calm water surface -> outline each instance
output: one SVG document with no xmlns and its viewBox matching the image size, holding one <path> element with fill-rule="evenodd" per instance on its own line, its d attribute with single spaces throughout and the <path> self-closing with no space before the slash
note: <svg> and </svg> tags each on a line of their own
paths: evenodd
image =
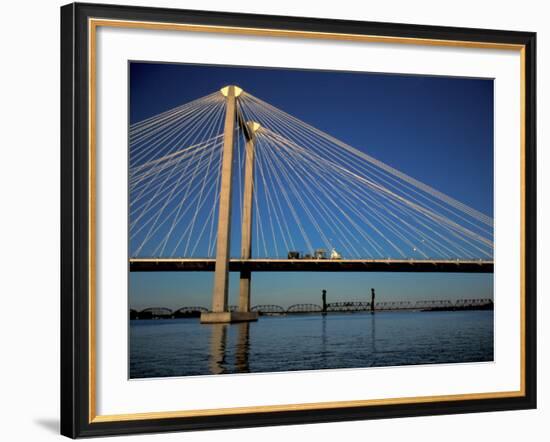
<svg viewBox="0 0 550 442">
<path fill-rule="evenodd" d="M 256 322 L 226 325 L 201 325 L 198 319 L 140 320 L 130 321 L 130 378 L 182 376 L 233 373 L 266 372 L 338 368 L 372 367 L 421 364 L 493 361 L 493 311 L 463 311 L 458 312 L 379 312 L 373 315 L 366 313 L 315 315 L 263 316 Z"/>
</svg>

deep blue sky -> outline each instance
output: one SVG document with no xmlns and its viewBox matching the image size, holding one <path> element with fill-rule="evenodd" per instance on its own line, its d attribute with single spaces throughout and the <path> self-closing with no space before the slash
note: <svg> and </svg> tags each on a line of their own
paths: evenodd
<svg viewBox="0 0 550 442">
<path fill-rule="evenodd" d="M 271 69 L 175 64 L 132 63 L 130 67 L 130 123 L 134 123 L 215 91 L 228 84 L 236 84 L 251 94 L 279 108 L 423 182 L 488 215 L 493 216 L 493 80 L 479 79 L 301 70 Z M 288 305 L 297 302 L 318 302 L 320 289 L 327 288 L 330 300 L 366 300 L 368 288 L 375 287 L 380 299 L 417 299 L 475 297 L 492 297 L 492 275 L 352 274 L 291 274 L 254 274 L 252 304 L 269 303 Z M 143 274 L 131 273 L 130 278 L 130 305 L 135 308 L 159 305 L 175 308 L 185 305 L 210 305 L 212 274 L 169 273 Z M 236 278 L 232 278 L 231 302 L 236 292 Z"/>
</svg>

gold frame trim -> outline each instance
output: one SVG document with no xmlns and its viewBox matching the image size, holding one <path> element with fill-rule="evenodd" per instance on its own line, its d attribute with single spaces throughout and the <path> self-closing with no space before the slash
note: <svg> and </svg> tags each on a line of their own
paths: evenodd
<svg viewBox="0 0 550 442">
<path fill-rule="evenodd" d="M 88 22 L 89 48 L 89 147 L 89 285 L 89 408 L 88 421 L 92 423 L 225 415 L 237 415 L 251 413 L 269 413 L 273 412 L 357 407 L 451 401 L 522 397 L 526 394 L 525 347 L 525 197 L 525 150 L 526 146 L 525 133 L 526 126 L 525 115 L 526 100 L 525 57 L 525 45 L 517 44 L 398 37 L 272 29 L 136 21 L 89 18 Z M 521 213 L 520 240 L 520 389 L 516 391 L 409 397 L 345 401 L 255 406 L 226 408 L 102 415 L 96 415 L 96 286 L 95 282 L 96 268 L 96 91 L 96 31 L 99 26 L 107 27 L 178 31 L 294 38 L 321 39 L 360 42 L 487 49 L 519 51 L 520 57 L 520 206 Z"/>
</svg>

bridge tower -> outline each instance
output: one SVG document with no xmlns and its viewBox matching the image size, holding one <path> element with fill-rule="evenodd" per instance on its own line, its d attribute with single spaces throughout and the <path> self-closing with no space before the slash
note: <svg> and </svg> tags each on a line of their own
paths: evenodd
<svg viewBox="0 0 550 442">
<path fill-rule="evenodd" d="M 233 161 L 235 142 L 235 124 L 240 124 L 246 136 L 245 183 L 243 202 L 243 216 L 241 252 L 243 259 L 249 259 L 251 255 L 252 209 L 254 161 L 254 149 L 255 133 L 259 126 L 255 123 L 246 123 L 238 120 L 236 105 L 237 99 L 242 92 L 241 88 L 230 84 L 220 90 L 226 101 L 226 112 L 225 116 L 219 208 L 214 283 L 211 312 L 201 314 L 201 323 L 220 323 L 250 321 L 257 320 L 258 316 L 257 312 L 250 312 L 250 286 L 251 276 L 249 271 L 241 273 L 239 308 L 237 312 L 230 312 L 228 306 L 228 293 L 230 250 L 233 165 Z"/>
<path fill-rule="evenodd" d="M 244 188 L 242 222 L 241 247 L 241 259 L 250 259 L 252 247 L 252 230 L 254 179 L 255 149 L 255 139 L 256 133 L 260 126 L 258 123 L 252 122 L 243 123 L 243 129 L 246 138 L 245 157 Z M 250 312 L 250 307 L 251 274 L 250 270 L 240 272 L 240 283 L 239 312 Z"/>
</svg>

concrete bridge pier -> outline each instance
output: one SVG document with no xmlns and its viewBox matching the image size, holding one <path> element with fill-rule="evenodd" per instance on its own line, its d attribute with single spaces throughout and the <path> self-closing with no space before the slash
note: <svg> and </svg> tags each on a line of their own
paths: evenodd
<svg viewBox="0 0 550 442">
<path fill-rule="evenodd" d="M 211 312 L 201 314 L 201 323 L 221 323 L 251 321 L 257 320 L 258 316 L 257 312 L 250 312 L 250 271 L 244 283 L 241 281 L 241 291 L 239 303 L 239 312 L 230 312 L 228 308 L 228 294 L 231 224 L 233 166 L 235 125 L 237 121 L 236 100 L 243 90 L 235 86 L 226 86 L 220 90 L 226 99 L 226 111 L 224 127 L 224 139 L 222 157 L 221 184 L 219 206 L 218 229 L 212 308 Z M 250 259 L 251 242 L 252 194 L 253 190 L 254 138 L 253 133 L 255 125 L 247 126 L 241 123 L 247 139 L 245 177 L 245 191 L 243 201 L 243 225 L 242 250 L 247 249 L 249 254 L 246 259 Z"/>
<path fill-rule="evenodd" d="M 251 259 L 252 241 L 253 202 L 254 182 L 255 146 L 255 135 L 260 126 L 257 122 L 248 122 L 242 126 L 246 137 L 245 156 L 244 187 L 243 194 L 243 208 L 242 219 L 241 242 L 241 259 Z M 240 272 L 239 312 L 250 312 L 251 272 L 248 270 Z"/>
</svg>

